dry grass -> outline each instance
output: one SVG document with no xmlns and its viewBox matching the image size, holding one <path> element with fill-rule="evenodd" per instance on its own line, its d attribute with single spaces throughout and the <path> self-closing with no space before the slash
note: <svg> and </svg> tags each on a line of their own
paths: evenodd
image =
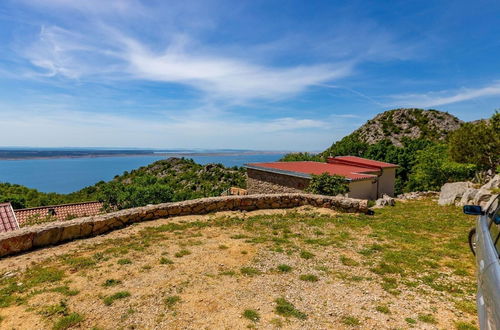
<svg viewBox="0 0 500 330">
<path fill-rule="evenodd" d="M 181 217 L 139 224 L 102 236 L 70 243 L 0 260 L 0 273 L 16 271 L 0 279 L 0 326 L 7 329 L 28 327 L 42 329 L 71 327 L 109 329 L 124 328 L 277 328 L 323 329 L 356 327 L 367 328 L 463 328 L 475 325 L 474 291 L 475 287 L 473 258 L 469 253 L 466 240 L 467 230 L 474 220 L 461 215 L 458 208 L 436 206 L 433 202 L 425 200 L 402 203 L 393 208 L 380 209 L 375 216 L 339 214 L 322 209 L 306 208 L 284 211 L 229 212 L 205 216 Z"/>
</svg>

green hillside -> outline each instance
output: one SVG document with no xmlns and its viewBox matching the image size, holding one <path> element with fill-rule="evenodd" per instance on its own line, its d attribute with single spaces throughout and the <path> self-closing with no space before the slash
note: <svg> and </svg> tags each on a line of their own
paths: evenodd
<svg viewBox="0 0 500 330">
<path fill-rule="evenodd" d="M 76 192 L 69 194 L 43 193 L 23 186 L 6 183 L 0 183 L 0 202 L 5 201 L 13 202 L 13 208 L 22 208 L 94 200 L 102 201 L 110 209 L 119 209 L 163 202 L 178 201 L 202 197 L 217 196 L 232 186 L 245 187 L 245 171 L 240 168 L 227 168 L 220 164 L 199 165 L 190 159 L 169 158 L 165 160 L 158 161 L 144 167 L 118 175 L 113 180 L 106 182 L 102 181 Z"/>
</svg>

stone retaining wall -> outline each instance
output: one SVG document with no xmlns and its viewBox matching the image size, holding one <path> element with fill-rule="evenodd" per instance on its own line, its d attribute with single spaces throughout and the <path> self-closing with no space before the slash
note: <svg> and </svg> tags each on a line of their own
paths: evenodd
<svg viewBox="0 0 500 330">
<path fill-rule="evenodd" d="M 269 194 L 267 195 L 230 196 L 205 198 L 173 203 L 166 203 L 123 210 L 107 214 L 27 227 L 18 230 L 0 234 L 0 257 L 46 246 L 59 244 L 70 240 L 98 235 L 137 222 L 177 216 L 206 214 L 211 212 L 237 210 L 245 210 L 291 208 L 306 205 L 335 209 L 344 212 L 360 212 L 364 213 L 368 211 L 367 201 L 348 198 L 306 194 Z"/>
</svg>

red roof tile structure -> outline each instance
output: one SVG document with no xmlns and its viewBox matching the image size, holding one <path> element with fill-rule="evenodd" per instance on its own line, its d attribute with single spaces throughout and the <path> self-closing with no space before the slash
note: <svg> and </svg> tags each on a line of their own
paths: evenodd
<svg viewBox="0 0 500 330">
<path fill-rule="evenodd" d="M 102 213 L 103 206 L 102 202 L 87 202 L 68 204 L 47 206 L 23 209 L 18 209 L 14 211 L 20 225 L 34 218 L 41 217 L 52 216 L 58 220 L 68 220 L 69 218 L 73 218 L 96 215 Z"/>
<path fill-rule="evenodd" d="M 335 157 L 328 157 L 327 162 L 330 163 L 336 163 L 341 164 L 339 163 L 357 166 L 363 166 L 379 168 L 396 168 L 399 166 L 394 164 L 383 162 L 372 160 L 354 156 L 339 156 Z"/>
<path fill-rule="evenodd" d="M 13 209 L 10 203 L 0 203 L 0 232 L 6 232 L 19 229 L 19 225 L 17 220 Z"/>
<path fill-rule="evenodd" d="M 338 175 L 343 176 L 350 180 L 360 180 L 374 178 L 378 172 L 378 170 L 374 168 L 368 169 L 370 168 L 341 164 L 336 164 L 324 163 L 309 161 L 299 161 L 295 162 L 283 162 L 261 163 L 257 163 L 247 164 L 246 167 L 248 168 L 273 172 L 309 178 L 312 175 L 319 175 L 325 173 L 325 172 L 331 175 Z"/>
</svg>

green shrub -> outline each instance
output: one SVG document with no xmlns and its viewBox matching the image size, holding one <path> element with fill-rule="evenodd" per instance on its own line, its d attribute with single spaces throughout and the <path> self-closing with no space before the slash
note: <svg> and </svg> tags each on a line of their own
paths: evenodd
<svg viewBox="0 0 500 330">
<path fill-rule="evenodd" d="M 306 190 L 312 193 L 333 196 L 340 194 L 345 194 L 349 192 L 349 187 L 345 177 L 337 175 L 331 175 L 325 172 L 325 173 L 318 175 L 313 174 L 311 179 L 309 185 Z"/>
<path fill-rule="evenodd" d="M 244 317 L 254 322 L 258 322 L 260 320 L 260 316 L 258 312 L 254 310 L 248 309 L 243 312 L 243 317 Z"/>
</svg>

